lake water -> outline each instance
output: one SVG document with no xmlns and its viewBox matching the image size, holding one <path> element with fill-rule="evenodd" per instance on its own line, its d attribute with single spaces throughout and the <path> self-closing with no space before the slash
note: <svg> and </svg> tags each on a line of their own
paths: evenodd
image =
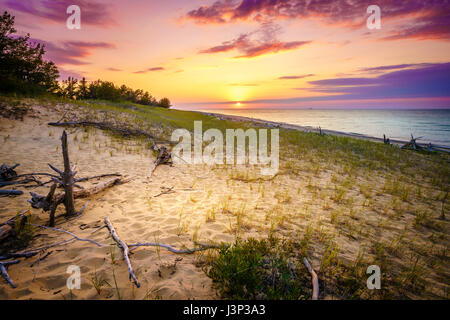
<svg viewBox="0 0 450 320">
<path fill-rule="evenodd" d="M 239 109 L 203 109 L 199 111 L 241 116 L 278 122 L 282 122 L 304 126 L 319 127 L 342 132 L 363 134 L 375 137 L 383 137 L 383 134 L 392 139 L 409 140 L 412 133 L 416 137 L 424 137 L 416 141 L 448 146 L 450 146 L 450 109 L 430 110 L 324 110 L 299 109 L 293 110 Z"/>
</svg>

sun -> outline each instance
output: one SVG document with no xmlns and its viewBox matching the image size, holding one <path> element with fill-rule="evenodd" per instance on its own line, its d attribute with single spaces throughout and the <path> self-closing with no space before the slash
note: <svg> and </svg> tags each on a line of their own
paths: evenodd
<svg viewBox="0 0 450 320">
<path fill-rule="evenodd" d="M 240 107 L 241 105 L 240 101 L 239 103 L 238 101 L 236 104 L 237 107 Z"/>
</svg>

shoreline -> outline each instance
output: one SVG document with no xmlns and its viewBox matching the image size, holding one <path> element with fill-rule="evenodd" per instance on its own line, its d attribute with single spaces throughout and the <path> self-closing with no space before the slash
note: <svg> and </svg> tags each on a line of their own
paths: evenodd
<svg viewBox="0 0 450 320">
<path fill-rule="evenodd" d="M 213 116 L 221 120 L 236 121 L 248 121 L 258 125 L 260 125 L 280 128 L 287 129 L 296 130 L 306 132 L 313 132 L 318 133 L 319 129 L 314 127 L 291 124 L 290 123 L 273 121 L 241 116 L 207 112 L 203 111 L 193 110 L 189 110 L 193 112 L 198 112 L 206 115 Z M 351 132 L 346 132 L 333 130 L 322 128 L 322 133 L 329 134 L 339 136 L 355 138 L 367 140 L 377 142 L 383 143 L 383 138 L 380 138 L 363 134 Z M 450 152 L 450 146 L 442 145 L 435 144 L 431 143 L 434 149 L 444 152 Z M 409 141 L 397 139 L 390 139 L 391 144 L 399 147 L 409 142 Z M 427 148 L 428 144 L 429 143 L 417 142 L 417 145 Z"/>
<path fill-rule="evenodd" d="M 263 240 L 272 235 L 292 243 L 292 255 L 305 256 L 313 267 L 328 278 L 319 299 L 345 299 L 356 297 L 364 299 L 397 298 L 426 299 L 445 298 L 449 286 L 441 280 L 446 274 L 445 258 L 439 254 L 447 247 L 448 222 L 440 219 L 438 210 L 447 207 L 442 201 L 448 186 L 448 153 L 431 155 L 418 152 L 407 152 L 371 143 L 362 143 L 356 148 L 349 148 L 354 142 L 311 134 L 295 147 L 296 139 L 280 146 L 284 156 L 280 162 L 281 173 L 269 178 L 262 178 L 256 166 L 211 166 L 180 163 L 173 166 L 159 166 L 148 176 L 156 157 L 145 140 L 113 135 L 108 130 L 54 127 L 47 124 L 61 118 L 78 120 L 97 121 L 109 110 L 109 121 L 120 121 L 120 125 L 145 130 L 156 136 L 161 134 L 160 128 L 151 125 L 166 121 L 172 128 L 192 126 L 192 120 L 202 120 L 217 128 L 284 128 L 314 131 L 318 129 L 261 120 L 238 117 L 218 114 L 211 116 L 201 113 L 186 113 L 158 108 L 144 108 L 131 112 L 112 104 L 56 104 L 27 100 L 22 103 L 29 109 L 22 119 L 0 118 L 3 140 L 2 163 L 8 164 L 21 163 L 17 173 L 46 172 L 48 162 L 62 168 L 61 143 L 60 137 L 66 129 L 71 163 L 76 164 L 80 177 L 89 177 L 116 172 L 130 180 L 89 197 L 89 204 L 81 215 L 68 221 L 64 219 L 62 205 L 56 213 L 56 226 L 83 239 L 90 239 L 104 245 L 100 248 L 79 240 L 49 251 L 46 255 L 25 260 L 9 268 L 7 272 L 16 285 L 15 289 L 0 281 L 0 299 L 179 299 L 226 299 L 203 267 L 212 266 L 215 253 L 177 255 L 173 251 L 144 247 L 137 249 L 130 258 L 133 271 L 141 286 L 139 290 L 130 283 L 128 266 L 121 258 L 122 251 L 112 242 L 104 223 L 106 216 L 125 243 L 159 243 L 178 249 L 194 247 L 196 243 L 233 245 L 238 240 Z M 348 285 L 341 292 L 342 282 L 353 279 L 355 273 L 365 273 L 365 263 L 382 262 L 388 277 L 397 280 L 386 287 L 387 293 L 368 291 L 364 280 L 355 288 Z M 3 198 L 0 208 L 0 221 L 7 220 L 28 207 L 29 191 L 46 195 L 49 190 L 47 185 L 18 186 L 24 194 Z M 28 248 L 39 248 L 67 238 L 50 230 L 35 230 Z M 432 290 L 424 290 L 409 278 L 409 271 L 416 263 L 409 258 L 423 253 L 425 249 L 433 264 L 419 262 L 427 276 L 420 274 L 418 280 Z M 66 270 L 71 264 L 80 267 L 82 280 L 80 290 L 68 291 Z M 48 212 L 29 208 L 34 224 L 45 225 L 49 220 Z M 79 182 L 83 188 L 92 188 L 109 180 L 98 178 Z M 98 286 L 92 279 L 104 279 L 115 286 Z M 88 201 L 75 200 L 75 210 L 81 209 Z M 381 260 L 374 260 L 381 245 L 385 249 Z M 301 269 L 299 279 L 311 279 Z M 354 138 L 353 134 L 335 133 Z M 323 266 L 324 257 L 330 262 Z M 328 258 L 332 249 L 333 258 Z"/>
</svg>

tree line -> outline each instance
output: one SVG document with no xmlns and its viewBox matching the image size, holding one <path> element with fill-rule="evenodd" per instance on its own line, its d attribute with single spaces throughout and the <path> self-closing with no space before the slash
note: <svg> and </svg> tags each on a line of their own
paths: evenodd
<svg viewBox="0 0 450 320">
<path fill-rule="evenodd" d="M 166 108 L 170 108 L 171 104 L 169 98 L 161 98 L 159 101 L 148 92 L 140 89 L 135 90 L 125 85 L 117 86 L 112 82 L 99 80 L 93 81 L 88 83 L 84 77 L 80 80 L 76 79 L 72 77 L 68 77 L 68 79 L 61 82 L 55 93 L 59 96 L 71 99 L 97 99 L 115 101 L 127 101 L 143 105 L 158 106 Z"/>
<path fill-rule="evenodd" d="M 140 89 L 134 90 L 126 85 L 116 86 L 113 82 L 100 80 L 88 82 L 84 77 L 80 80 L 71 77 L 58 83 L 59 72 L 55 63 L 44 59 L 45 47 L 39 43 L 31 43 L 29 34 L 22 36 L 18 36 L 14 27 L 15 17 L 5 11 L 0 17 L 0 91 L 6 93 L 35 94 L 48 93 L 71 99 L 98 99 L 114 101 L 128 101 L 139 104 L 170 108 L 171 104 L 169 98 L 163 98 L 159 101 L 148 92 Z"/>
</svg>

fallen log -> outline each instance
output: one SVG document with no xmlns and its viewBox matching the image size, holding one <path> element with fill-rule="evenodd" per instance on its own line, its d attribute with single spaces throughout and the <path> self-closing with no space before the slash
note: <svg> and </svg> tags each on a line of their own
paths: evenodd
<svg viewBox="0 0 450 320">
<path fill-rule="evenodd" d="M 98 193 L 104 190 L 113 186 L 122 184 L 128 182 L 128 180 L 121 178 L 114 178 L 93 186 L 79 190 L 73 192 L 74 199 L 85 198 Z M 59 204 L 64 201 L 65 193 L 63 192 L 52 195 L 52 188 L 48 195 L 44 196 L 31 192 L 29 193 L 33 198 L 27 201 L 33 206 L 31 207 L 39 209 L 40 208 L 45 210 L 43 211 L 48 211 L 50 207 L 51 201 L 53 201 Z"/>
<path fill-rule="evenodd" d="M 105 217 L 104 221 L 109 230 L 111 234 L 111 235 L 123 252 L 124 259 L 126 262 L 128 268 L 130 281 L 132 278 L 137 288 L 141 287 L 133 271 L 129 257 L 129 249 L 126 243 L 123 242 L 119 237 L 116 231 L 110 222 L 108 217 Z"/>
<path fill-rule="evenodd" d="M 122 176 L 121 174 L 117 173 L 114 173 L 110 174 L 103 174 L 89 177 L 79 178 L 80 179 L 75 179 L 75 182 L 82 182 L 97 178 L 107 177 L 114 176 L 118 176 L 118 177 Z"/>
<path fill-rule="evenodd" d="M 312 277 L 312 285 L 313 287 L 312 300 L 318 300 L 319 292 L 319 284 L 317 275 L 310 264 L 306 257 L 303 260 L 304 263 L 306 267 L 310 273 Z"/>
<path fill-rule="evenodd" d="M 33 192 L 29 192 L 32 198 L 27 200 L 33 208 L 38 209 L 42 209 L 45 211 L 50 211 L 50 226 L 54 226 L 54 216 L 56 209 L 58 205 L 64 202 L 65 196 L 65 192 L 54 194 L 57 183 L 54 183 L 46 197 Z M 74 191 L 73 194 L 74 199 L 85 198 L 98 193 L 110 187 L 128 182 L 128 179 L 118 178 L 114 178 L 91 187 L 78 190 Z M 84 209 L 77 213 L 80 214 Z"/>
<path fill-rule="evenodd" d="M 51 175 L 51 180 L 54 182 L 47 196 L 43 196 L 32 192 L 30 194 L 32 198 L 27 201 L 31 204 L 33 208 L 41 208 L 45 211 L 50 211 L 50 226 L 54 226 L 56 207 L 63 202 L 66 210 L 65 215 L 67 217 L 78 215 L 82 213 L 86 207 L 86 203 L 79 212 L 76 212 L 74 202 L 75 198 L 83 198 L 99 192 L 115 184 L 122 182 L 120 178 L 116 178 L 111 180 L 87 189 L 77 185 L 76 182 L 85 181 L 94 177 L 90 177 L 75 179 L 76 171 L 74 171 L 76 166 L 71 167 L 70 164 L 67 140 L 67 132 L 64 130 L 61 137 L 61 141 L 64 164 L 64 170 L 60 170 L 51 164 L 48 164 L 51 169 L 58 173 L 58 176 Z M 57 186 L 61 186 L 64 188 L 64 192 L 55 195 L 55 190 Z M 96 177 L 115 175 L 119 174 L 105 174 Z M 76 191 L 73 190 L 74 185 L 81 189 Z"/>
<path fill-rule="evenodd" d="M 142 136 L 150 139 L 156 142 L 173 143 L 173 142 L 161 139 L 145 131 L 139 130 L 138 129 L 122 128 L 114 125 L 114 124 L 106 122 L 79 121 L 72 121 L 70 122 L 49 122 L 48 125 L 53 126 L 63 126 L 70 127 L 83 126 L 94 127 L 103 130 L 108 130 L 119 133 L 125 137 L 134 136 Z"/>
<path fill-rule="evenodd" d="M 19 190 L 0 190 L 0 195 L 22 195 L 23 193 L 23 191 Z"/>
</svg>

